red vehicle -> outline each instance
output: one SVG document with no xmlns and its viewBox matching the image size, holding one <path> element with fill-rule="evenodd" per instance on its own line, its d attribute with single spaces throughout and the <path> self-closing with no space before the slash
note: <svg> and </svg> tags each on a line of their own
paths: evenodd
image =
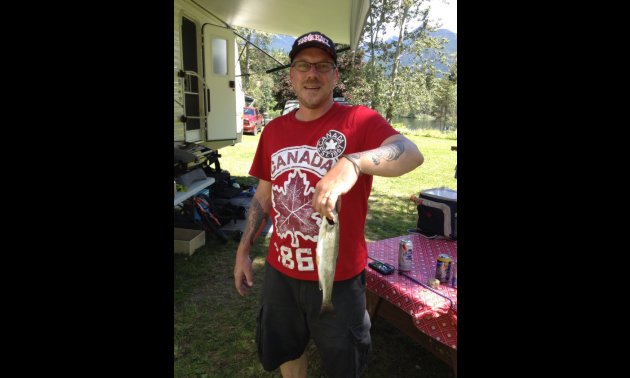
<svg viewBox="0 0 630 378">
<path fill-rule="evenodd" d="M 258 132 L 261 131 L 264 124 L 264 119 L 263 114 L 259 112 L 258 108 L 252 107 L 244 107 L 243 118 L 243 133 L 250 133 L 256 136 Z"/>
</svg>

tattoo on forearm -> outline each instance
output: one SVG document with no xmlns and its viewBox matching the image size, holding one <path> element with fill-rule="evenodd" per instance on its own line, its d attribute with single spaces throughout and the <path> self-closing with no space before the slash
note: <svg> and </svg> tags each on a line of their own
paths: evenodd
<svg viewBox="0 0 630 378">
<path fill-rule="evenodd" d="M 403 141 L 397 141 L 395 142 L 378 148 L 373 150 L 357 153 L 350 154 L 348 155 L 358 160 L 362 155 L 369 155 L 375 165 L 379 165 L 382 160 L 389 161 L 398 160 L 404 152 L 405 148 Z"/>
<path fill-rule="evenodd" d="M 268 214 L 265 213 L 262 207 L 258 201 L 253 197 L 250 204 L 247 226 L 245 232 L 243 236 L 243 240 L 247 241 L 251 245 L 253 245 L 255 240 L 258 235 L 258 231 L 268 218 Z"/>
<path fill-rule="evenodd" d="M 398 160 L 405 150 L 405 145 L 404 141 L 397 141 L 392 143 L 372 150 L 348 154 L 348 156 L 354 159 L 360 159 L 362 156 L 369 155 L 374 165 L 379 165 L 383 159 L 386 161 L 391 161 Z"/>
</svg>

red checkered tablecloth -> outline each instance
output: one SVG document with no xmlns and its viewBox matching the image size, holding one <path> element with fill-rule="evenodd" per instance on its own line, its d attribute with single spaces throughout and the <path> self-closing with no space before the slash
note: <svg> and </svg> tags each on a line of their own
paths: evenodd
<svg viewBox="0 0 630 378">
<path fill-rule="evenodd" d="M 452 287 L 450 283 L 441 283 L 437 291 L 451 299 L 453 308 L 450 301 L 405 277 L 396 273 L 385 276 L 367 267 L 367 289 L 402 309 L 412 317 L 414 325 L 421 331 L 436 340 L 452 348 L 457 349 L 457 289 Z M 445 239 L 429 239 L 417 234 L 412 234 L 368 243 L 368 256 L 398 267 L 398 251 L 400 239 L 410 239 L 413 244 L 413 257 L 412 270 L 404 273 L 427 285 L 429 279 L 435 277 L 436 263 L 438 256 L 443 253 L 451 256 L 453 261 L 457 261 L 457 242 Z M 373 260 L 368 257 L 368 263 Z"/>
</svg>

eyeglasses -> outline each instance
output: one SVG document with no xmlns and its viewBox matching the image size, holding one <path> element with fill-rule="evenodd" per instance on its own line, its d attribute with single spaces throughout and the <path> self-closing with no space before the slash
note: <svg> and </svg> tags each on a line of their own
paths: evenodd
<svg viewBox="0 0 630 378">
<path fill-rule="evenodd" d="M 311 63 L 303 61 L 295 61 L 290 65 L 298 71 L 302 72 L 306 72 L 310 71 L 312 65 L 314 66 L 317 72 L 322 73 L 326 73 L 330 71 L 334 68 L 336 68 L 336 64 L 329 62 L 323 62 Z"/>
</svg>

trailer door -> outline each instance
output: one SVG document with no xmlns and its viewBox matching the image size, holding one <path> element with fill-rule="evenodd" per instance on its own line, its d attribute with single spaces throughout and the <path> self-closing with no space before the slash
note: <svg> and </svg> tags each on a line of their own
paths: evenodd
<svg viewBox="0 0 630 378">
<path fill-rule="evenodd" d="M 235 39 L 233 32 L 227 29 L 211 25 L 206 23 L 203 28 L 204 72 L 208 87 L 205 94 L 205 105 L 207 113 L 206 134 L 206 141 L 221 141 L 236 140 L 238 132 L 242 132 L 242 122 L 241 117 L 243 108 L 238 109 L 237 95 L 241 93 L 240 78 L 235 78 L 235 66 L 236 62 Z"/>
</svg>

